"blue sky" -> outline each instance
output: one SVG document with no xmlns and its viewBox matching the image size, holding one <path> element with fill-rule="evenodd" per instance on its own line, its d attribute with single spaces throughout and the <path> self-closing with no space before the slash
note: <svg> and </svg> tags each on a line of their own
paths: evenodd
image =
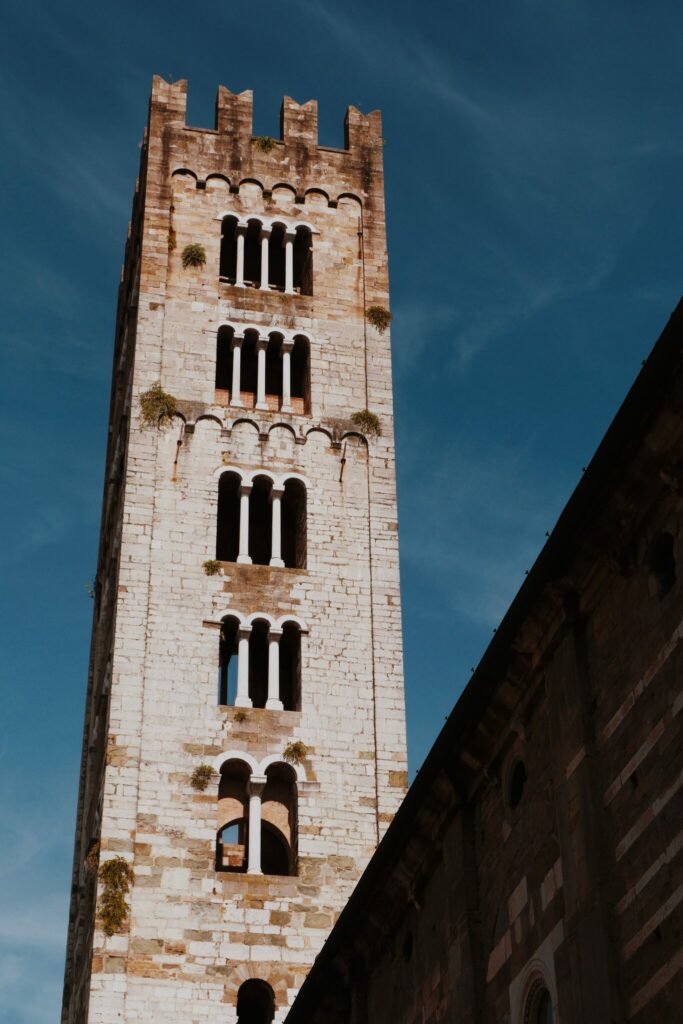
<svg viewBox="0 0 683 1024">
<path fill-rule="evenodd" d="M 0 213 L 4 243 L 0 457 L 4 651 L 0 759 L 0 1021 L 4 1024 L 45 1024 L 58 1018 L 91 606 L 85 587 L 95 568 L 116 290 L 152 73 L 189 80 L 189 123 L 212 127 L 216 86 L 255 90 L 256 134 L 277 134 L 281 96 L 319 99 L 322 143 L 339 145 L 346 104 L 383 111 L 394 334 L 400 517 L 411 777 L 440 727 L 681 292 L 683 67 L 683 7 L 672 0 L 560 0 L 381 2 L 204 3 L 8 2 L 0 38 L 3 150 Z"/>
</svg>

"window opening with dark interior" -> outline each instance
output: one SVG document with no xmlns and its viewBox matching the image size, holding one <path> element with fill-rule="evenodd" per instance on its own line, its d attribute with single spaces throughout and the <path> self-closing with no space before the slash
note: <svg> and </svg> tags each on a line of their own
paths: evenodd
<svg viewBox="0 0 683 1024">
<path fill-rule="evenodd" d="M 656 537 L 651 549 L 650 560 L 650 570 L 656 582 L 659 596 L 664 597 L 672 588 L 676 580 L 676 563 L 674 551 L 674 539 L 671 533 L 663 532 Z"/>
<path fill-rule="evenodd" d="M 270 985 L 259 979 L 247 979 L 238 990 L 237 1001 L 237 1024 L 271 1024 L 274 1018 L 275 1010 L 274 992 Z"/>
<path fill-rule="evenodd" d="M 525 1010 L 524 1017 L 524 1024 L 553 1024 L 553 1013 L 551 996 L 546 986 L 539 981 L 533 988 L 529 996 Z"/>
<path fill-rule="evenodd" d="M 236 618 L 229 617 L 222 620 L 220 631 L 219 648 L 218 703 L 222 705 L 234 706 L 237 689 L 238 641 L 239 624 Z"/>
<path fill-rule="evenodd" d="M 248 223 L 245 235 L 244 248 L 244 284 L 248 286 L 259 287 L 261 282 L 261 222 L 251 219 Z"/>
<path fill-rule="evenodd" d="M 269 477 L 258 476 L 254 478 L 249 501 L 249 553 L 254 564 L 268 565 L 271 557 L 272 533 L 272 509 L 270 499 L 270 494 L 272 487 L 272 482 Z"/>
<path fill-rule="evenodd" d="M 310 395 L 309 346 L 307 339 L 301 336 L 295 336 L 291 357 L 291 398 L 294 411 L 303 414 L 309 411 Z"/>
<path fill-rule="evenodd" d="M 283 630 L 279 645 L 279 672 L 280 698 L 283 704 L 284 710 L 298 710 L 300 706 L 300 683 L 301 673 L 300 669 L 301 655 L 301 634 L 297 624 L 287 621 L 283 626 Z"/>
<path fill-rule="evenodd" d="M 284 291 L 285 287 L 285 252 L 284 243 L 285 229 L 282 224 L 274 224 L 272 228 L 269 243 L 269 284 L 271 289 L 280 291 Z"/>
<path fill-rule="evenodd" d="M 281 401 L 283 390 L 283 368 L 281 348 L 282 344 L 282 336 L 278 334 L 271 334 L 268 339 L 266 350 L 266 359 L 265 382 L 266 401 L 270 409 L 278 410 Z"/>
<path fill-rule="evenodd" d="M 523 761 L 517 760 L 514 765 L 510 775 L 508 790 L 508 801 L 510 809 L 514 810 L 518 808 L 521 802 L 527 778 L 526 769 Z"/>
<path fill-rule="evenodd" d="M 252 625 L 249 643 L 249 694 L 254 708 L 265 708 L 268 692 L 268 641 L 269 623 L 264 620 L 256 620 Z"/>
<path fill-rule="evenodd" d="M 231 761 L 222 766 L 218 792 L 218 818 L 219 824 L 216 843 L 216 871 L 246 872 L 247 864 L 248 820 L 247 811 L 248 805 L 247 784 L 249 773 L 246 765 L 238 761 Z"/>
<path fill-rule="evenodd" d="M 218 489 L 217 535 L 216 546 L 216 560 L 236 562 L 239 548 L 240 495 L 241 477 L 236 473 L 228 471 L 220 475 Z"/>
<path fill-rule="evenodd" d="M 305 568 L 307 552 L 306 521 L 306 488 L 301 481 L 294 479 L 288 479 L 285 483 L 282 501 L 281 523 L 282 535 L 282 557 L 286 567 L 295 568 Z"/>
<path fill-rule="evenodd" d="M 229 393 L 232 387 L 233 358 L 232 343 L 234 332 L 232 328 L 224 326 L 219 329 L 217 335 L 215 387 L 216 391 Z"/>
<path fill-rule="evenodd" d="M 296 844 L 297 822 L 296 808 L 297 798 L 295 775 L 291 766 L 281 762 L 270 766 L 266 772 L 267 781 L 262 796 L 261 867 L 265 875 L 296 875 Z"/>
<path fill-rule="evenodd" d="M 219 273 L 221 280 L 234 284 L 236 277 L 236 234 L 237 218 L 233 216 L 224 217 L 222 222 L 220 256 Z"/>
<path fill-rule="evenodd" d="M 313 295 L 313 263 L 312 240 L 310 229 L 300 226 L 296 231 L 293 248 L 293 282 L 295 291 L 303 295 Z"/>
</svg>

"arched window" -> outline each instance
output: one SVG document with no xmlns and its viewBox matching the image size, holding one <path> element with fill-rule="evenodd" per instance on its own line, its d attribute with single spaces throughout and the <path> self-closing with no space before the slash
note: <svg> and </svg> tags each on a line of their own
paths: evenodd
<svg viewBox="0 0 683 1024">
<path fill-rule="evenodd" d="M 313 255 L 311 230 L 302 226 L 297 228 L 294 242 L 293 265 L 294 291 L 302 295 L 313 295 Z"/>
<path fill-rule="evenodd" d="M 261 798 L 262 829 L 261 834 L 261 866 L 264 874 L 289 876 L 296 874 L 296 852 L 295 843 L 297 830 L 296 809 L 296 778 L 292 767 L 284 763 L 280 762 L 270 766 L 266 772 L 266 783 Z"/>
<path fill-rule="evenodd" d="M 249 686 L 249 697 L 254 708 L 265 708 L 268 697 L 269 657 L 269 623 L 265 620 L 256 620 L 252 625 L 249 647 L 249 670 L 248 674 Z"/>
<path fill-rule="evenodd" d="M 284 622 L 282 634 L 279 644 L 279 694 L 284 710 L 298 710 L 300 706 L 301 633 L 299 628 L 294 622 Z"/>
<path fill-rule="evenodd" d="M 306 533 L 307 505 L 306 488 L 303 482 L 293 477 L 287 478 L 281 483 L 262 473 L 242 476 L 241 470 L 225 470 L 219 477 L 218 494 L 216 544 L 216 560 L 302 569 L 306 567 Z"/>
<path fill-rule="evenodd" d="M 525 1004 L 523 1020 L 523 1024 L 553 1024 L 553 1012 L 552 999 L 549 991 L 542 978 L 537 978 L 531 986 Z"/>
<path fill-rule="evenodd" d="M 277 333 L 270 333 L 266 346 L 265 383 L 265 400 L 269 409 L 278 410 L 280 406 L 283 392 L 283 369 L 282 346 L 282 335 Z"/>
<path fill-rule="evenodd" d="M 240 398 L 240 404 L 247 408 L 253 408 L 256 403 L 258 372 L 258 363 L 257 348 L 259 335 L 255 330 L 246 330 L 241 346 Z"/>
<path fill-rule="evenodd" d="M 290 392 L 291 404 L 293 412 L 301 414 L 308 413 L 310 406 L 310 377 L 309 344 L 307 339 L 300 335 L 294 336 L 294 342 L 291 353 L 291 377 Z"/>
<path fill-rule="evenodd" d="M 237 473 L 229 471 L 222 474 L 219 479 L 218 496 L 216 555 L 217 560 L 233 562 L 237 560 L 239 548 L 240 494 L 241 477 Z"/>
<path fill-rule="evenodd" d="M 249 219 L 247 226 L 244 241 L 244 275 L 243 282 L 246 286 L 259 287 L 261 282 L 261 221 L 254 219 Z"/>
<path fill-rule="evenodd" d="M 216 871 L 245 872 L 247 868 L 248 821 L 247 812 L 248 802 L 247 785 L 249 777 L 249 768 L 244 762 L 233 760 L 227 762 L 222 766 L 218 792 L 218 826 L 216 848 Z"/>
<path fill-rule="evenodd" d="M 236 277 L 236 250 L 237 218 L 233 216 L 228 216 L 223 218 L 222 222 L 220 256 L 219 273 L 221 280 L 234 284 Z"/>
<path fill-rule="evenodd" d="M 218 701 L 219 705 L 234 705 L 237 692 L 238 642 L 238 633 L 239 623 L 236 617 L 231 616 L 223 619 L 221 624 L 219 646 L 219 660 Z"/>
<path fill-rule="evenodd" d="M 283 224 L 273 224 L 269 242 L 269 283 L 271 288 L 280 291 L 285 291 L 285 250 L 284 246 L 285 228 Z"/>
<path fill-rule="evenodd" d="M 256 476 L 253 480 L 252 490 L 249 499 L 249 553 L 254 564 L 265 565 L 270 565 L 272 540 L 272 509 L 270 499 L 270 495 L 272 488 L 272 482 L 269 477 L 261 476 Z"/>
<path fill-rule="evenodd" d="M 237 615 L 226 615 L 221 621 L 218 664 L 218 704 L 226 706 L 263 708 L 270 710 L 298 710 L 300 703 L 301 630 L 297 622 L 286 620 L 282 626 L 271 624 L 267 617 L 254 616 L 250 623 L 241 624 Z"/>
<path fill-rule="evenodd" d="M 222 326 L 217 333 L 216 358 L 215 389 L 217 393 L 216 400 L 222 404 L 230 394 L 233 384 L 233 354 L 232 347 L 234 331 L 231 327 Z"/>
<path fill-rule="evenodd" d="M 306 568 L 306 488 L 302 482 L 291 477 L 285 481 L 282 503 L 281 517 L 282 557 L 285 566 L 292 568 Z"/>
<path fill-rule="evenodd" d="M 270 985 L 259 979 L 249 979 L 243 983 L 238 992 L 237 999 L 237 1018 L 238 1024 L 271 1024 L 274 1018 L 275 1008 L 274 992 Z"/>
</svg>

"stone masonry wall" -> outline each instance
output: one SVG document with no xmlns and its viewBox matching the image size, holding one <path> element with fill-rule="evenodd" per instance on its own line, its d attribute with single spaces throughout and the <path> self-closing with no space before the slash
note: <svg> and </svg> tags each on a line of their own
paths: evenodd
<svg viewBox="0 0 683 1024">
<path fill-rule="evenodd" d="M 264 978 L 276 993 L 276 1021 L 280 1021 L 405 792 L 406 769 L 389 338 L 365 323 L 364 308 L 388 302 L 379 116 L 349 111 L 347 151 L 317 147 L 314 104 L 283 104 L 284 138 L 266 155 L 254 146 L 251 135 L 251 95 L 219 91 L 216 131 L 185 127 L 185 86 L 155 79 L 141 173 L 139 242 L 127 258 L 139 267 L 139 293 L 122 291 L 122 303 L 136 301 L 125 328 L 135 358 L 130 383 L 116 599 L 95 628 L 94 647 L 110 636 L 111 654 L 95 664 L 85 732 L 92 739 L 94 709 L 105 693 L 109 715 L 85 759 L 86 767 L 106 740 L 106 767 L 82 794 L 75 859 L 75 882 L 63 1022 L 105 1024 L 158 1019 L 196 1024 L 235 1021 L 236 993 L 245 978 Z M 298 788 L 298 874 L 293 877 L 216 873 L 214 866 L 218 781 L 201 794 L 189 785 L 193 769 L 229 750 L 278 757 L 293 739 L 309 748 Z M 305 570 L 224 563 L 220 574 L 209 577 L 201 565 L 215 556 L 218 474 L 224 466 L 300 474 L 307 482 L 307 561 Z M 306 624 L 301 653 L 301 708 L 297 711 L 248 710 L 244 715 L 216 703 L 220 617 L 229 610 L 295 615 Z M 214 388 L 217 329 L 225 321 L 304 331 L 310 336 L 311 403 L 307 415 L 230 410 Z M 221 215 L 231 212 L 276 215 L 313 225 L 313 297 L 242 289 L 218 281 Z M 135 872 L 128 927 L 110 938 L 92 927 L 94 880 L 81 866 L 89 845 L 100 837 L 102 859 L 120 853 Z M 137 397 L 157 380 L 179 400 L 180 415 L 162 430 L 142 428 Z M 382 437 L 364 439 L 350 421 L 350 413 L 367 408 L 381 418 Z M 190 242 L 205 246 L 205 266 L 183 269 L 181 251 Z M 127 408 L 112 405 L 114 433 Z"/>
</svg>

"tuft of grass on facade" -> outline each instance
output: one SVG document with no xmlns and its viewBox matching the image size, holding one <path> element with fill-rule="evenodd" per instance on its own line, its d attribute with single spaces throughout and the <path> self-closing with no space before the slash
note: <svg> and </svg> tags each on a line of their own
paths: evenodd
<svg viewBox="0 0 683 1024">
<path fill-rule="evenodd" d="M 159 381 L 156 381 L 149 389 L 140 395 L 139 400 L 143 427 L 155 427 L 159 428 L 166 425 L 178 411 L 178 407 L 176 398 L 163 390 Z"/>
<path fill-rule="evenodd" d="M 85 863 L 86 871 L 90 874 L 97 873 L 99 864 L 100 850 L 100 842 L 97 840 L 93 840 L 90 844 L 85 859 Z"/>
<path fill-rule="evenodd" d="M 213 559 L 209 559 L 203 562 L 203 566 L 204 571 L 207 576 L 214 576 L 219 574 L 221 570 L 221 562 Z M 223 631 L 221 629 L 221 639 L 224 639 Z"/>
<path fill-rule="evenodd" d="M 181 257 L 183 268 L 194 267 L 202 267 L 206 262 L 206 255 L 204 247 L 200 244 L 196 243 L 191 243 L 184 247 Z"/>
<path fill-rule="evenodd" d="M 290 742 L 286 745 L 282 755 L 284 760 L 291 764 L 301 765 L 308 754 L 308 748 L 303 742 L 298 740 Z"/>
<path fill-rule="evenodd" d="M 98 916 L 106 935 L 111 936 L 121 929 L 129 917 L 129 907 L 126 901 L 126 897 L 134 880 L 134 874 L 131 865 L 120 855 L 99 865 L 98 877 L 102 886 L 102 890 L 98 903 Z"/>
<path fill-rule="evenodd" d="M 204 763 L 199 765 L 193 772 L 190 781 L 191 786 L 195 789 L 202 792 L 206 790 L 214 774 L 214 770 L 212 766 Z"/>
<path fill-rule="evenodd" d="M 168 251 L 171 252 L 175 250 L 177 245 L 177 241 L 175 229 L 171 228 L 168 233 Z"/>
<path fill-rule="evenodd" d="M 276 140 L 269 136 L 261 136 L 253 138 L 254 147 L 260 152 L 266 154 L 270 153 L 276 147 Z"/>
<path fill-rule="evenodd" d="M 377 415 L 366 409 L 354 413 L 350 416 L 351 421 L 361 432 L 367 436 L 380 437 L 382 432 L 380 420 Z"/>
<path fill-rule="evenodd" d="M 392 313 L 384 307 L 377 305 L 372 305 L 366 309 L 366 318 L 368 323 L 375 327 L 380 335 L 384 334 L 392 320 Z"/>
</svg>

